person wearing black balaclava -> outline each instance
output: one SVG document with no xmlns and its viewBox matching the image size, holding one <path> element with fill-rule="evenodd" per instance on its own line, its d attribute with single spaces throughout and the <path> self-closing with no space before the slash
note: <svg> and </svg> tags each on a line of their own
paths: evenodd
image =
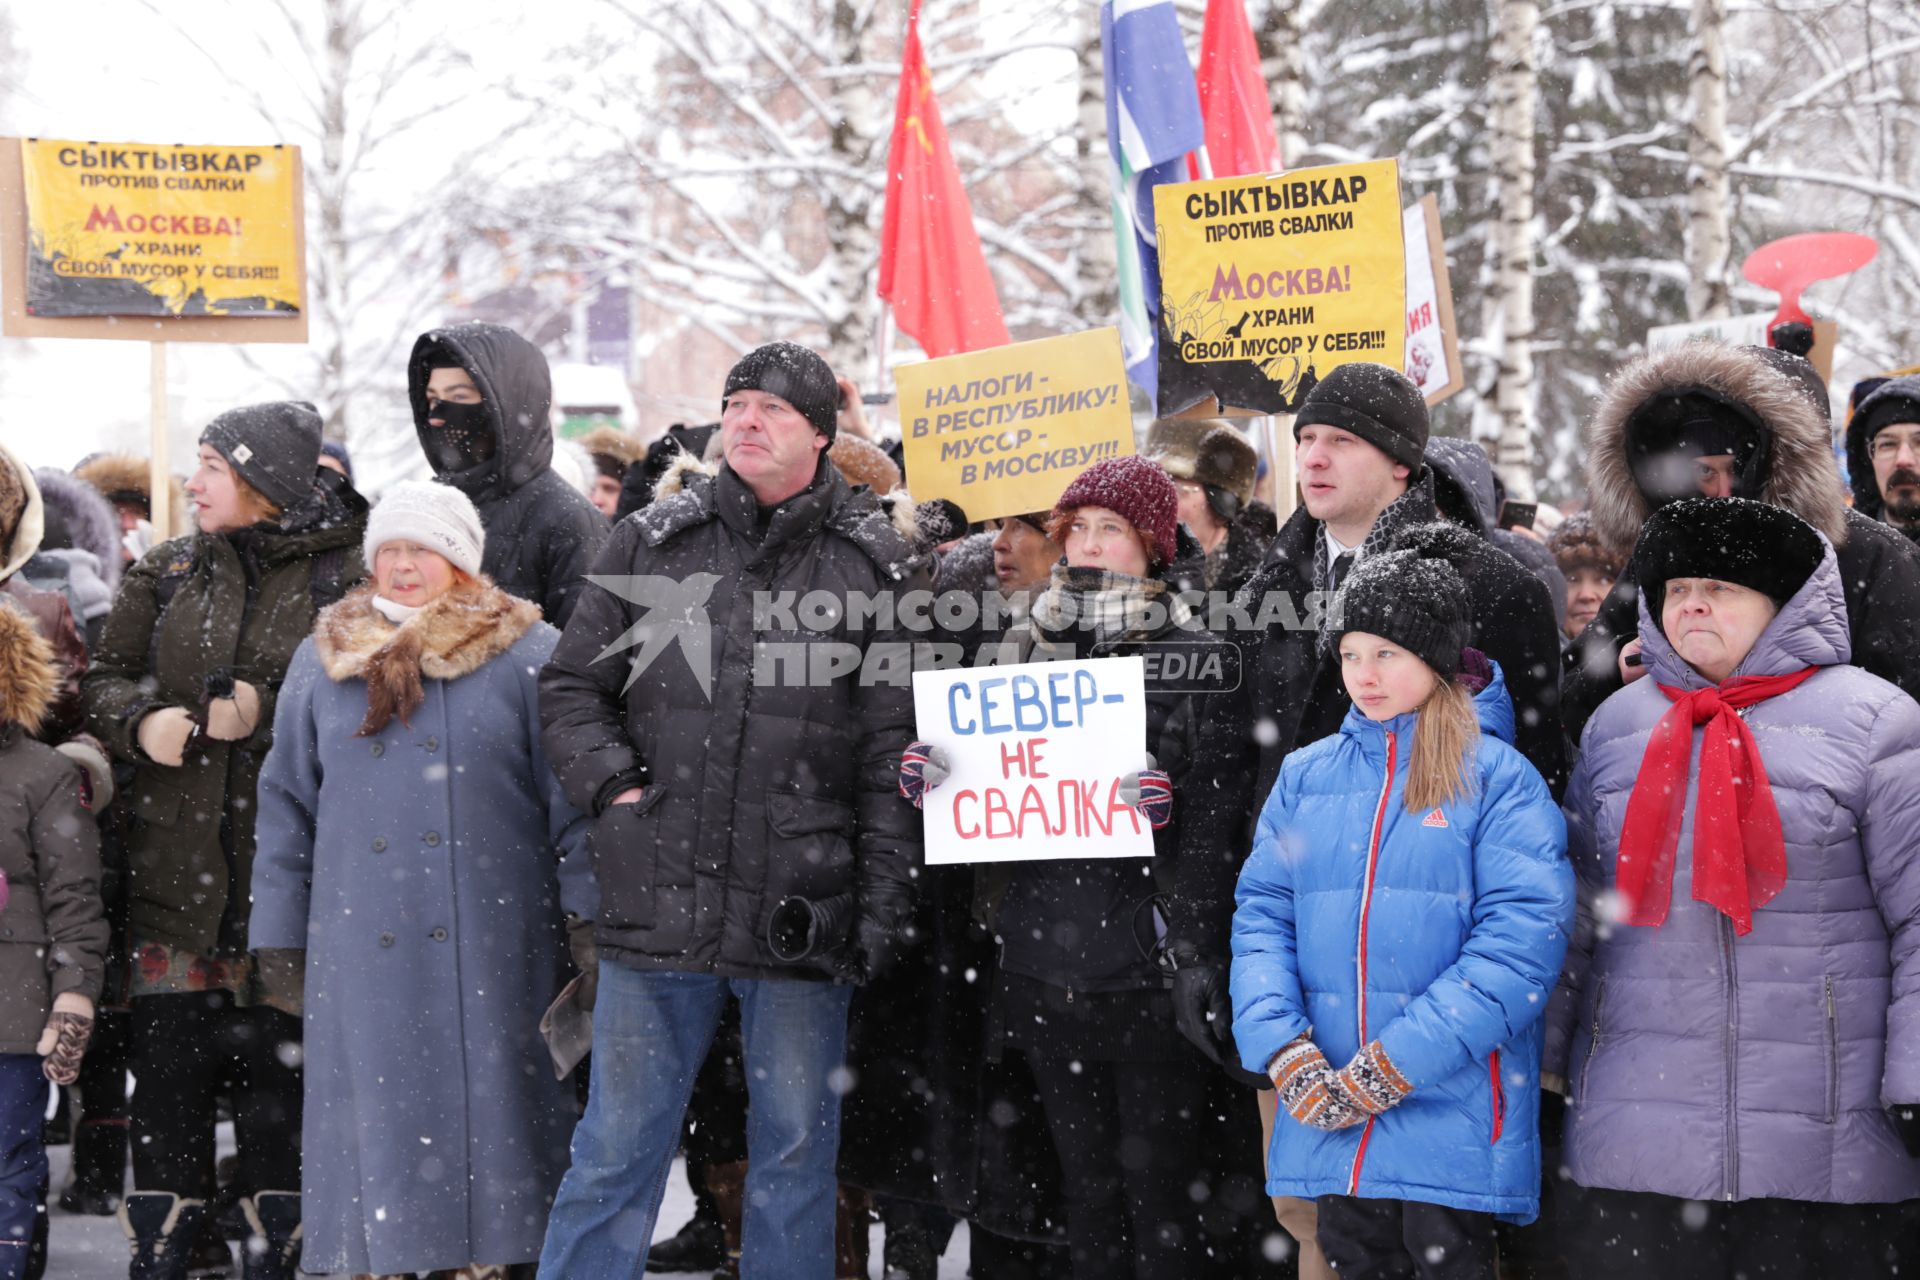
<svg viewBox="0 0 1920 1280">
<path fill-rule="evenodd" d="M 548 622 L 563 627 L 585 582 L 583 578 L 610 532 L 606 518 L 552 470 L 551 377 L 544 355 L 526 339 L 501 325 L 471 323 L 429 331 L 416 341 L 408 366 L 409 395 L 422 448 L 438 480 L 466 492 L 479 511 L 486 533 L 482 572 L 503 589 L 540 606 Z"/>
</svg>

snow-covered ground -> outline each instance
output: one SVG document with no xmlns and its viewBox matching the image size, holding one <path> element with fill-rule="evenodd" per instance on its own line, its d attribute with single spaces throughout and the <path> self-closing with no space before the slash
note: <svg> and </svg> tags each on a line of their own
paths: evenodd
<svg viewBox="0 0 1920 1280">
<path fill-rule="evenodd" d="M 50 1254 L 45 1280 L 125 1280 L 129 1256 L 124 1235 L 115 1218 L 80 1217 L 63 1213 L 56 1203 L 49 1207 L 52 1215 Z M 659 1236 L 669 1236 L 692 1215 L 692 1202 L 683 1171 L 676 1164 L 661 1212 Z M 965 1280 L 968 1268 L 968 1243 L 964 1224 L 957 1232 L 940 1264 L 939 1280 Z M 52 1186 L 57 1189 L 66 1185 L 69 1147 L 61 1146 L 49 1150 L 52 1167 Z M 880 1276 L 881 1233 L 877 1225 L 872 1234 L 872 1276 Z M 231 1150 L 230 1125 L 221 1125 L 221 1150 Z M 707 1280 L 708 1273 L 701 1272 L 696 1280 Z"/>
</svg>

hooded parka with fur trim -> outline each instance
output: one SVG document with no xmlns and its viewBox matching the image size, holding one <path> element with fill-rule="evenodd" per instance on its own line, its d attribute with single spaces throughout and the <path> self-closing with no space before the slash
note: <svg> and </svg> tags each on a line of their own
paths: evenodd
<svg viewBox="0 0 1920 1280">
<path fill-rule="evenodd" d="M 52 705 L 59 680 L 48 647 L 25 616 L 0 604 L 0 872 L 6 890 L 0 894 L 0 1054 L 33 1054 L 56 994 L 73 991 L 98 1000 L 109 935 L 101 901 L 98 835 L 92 814 L 83 806 L 81 774 L 72 761 L 32 737 Z"/>
<path fill-rule="evenodd" d="M 1727 406 L 1753 423 L 1755 439 L 1734 486 L 1734 496 L 1770 503 L 1792 512 L 1828 538 L 1835 548 L 1855 664 L 1920 697 L 1920 551 L 1902 534 L 1846 506 L 1829 427 L 1800 380 L 1776 368 L 1749 349 L 1706 343 L 1693 343 L 1631 362 L 1608 384 L 1587 430 L 1589 504 L 1595 529 L 1604 544 L 1633 547 L 1648 516 L 1664 502 L 1644 492 L 1632 465 L 1636 413 L 1657 397 L 1690 393 Z M 1595 708 L 1621 686 L 1617 655 L 1636 634 L 1638 585 L 1630 565 L 1616 582 L 1599 615 L 1576 642 L 1563 685 L 1562 710 L 1569 736 L 1576 741 Z"/>
</svg>

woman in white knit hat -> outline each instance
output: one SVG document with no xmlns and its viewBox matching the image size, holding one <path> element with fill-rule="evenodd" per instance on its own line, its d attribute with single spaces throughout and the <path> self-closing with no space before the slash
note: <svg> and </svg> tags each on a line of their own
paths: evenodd
<svg viewBox="0 0 1920 1280">
<path fill-rule="evenodd" d="M 538 1030 L 543 1011 L 565 982 L 569 922 L 591 919 L 595 904 L 582 820 L 556 786 L 540 747 L 535 677 L 559 638 L 534 605 L 509 596 L 480 574 L 483 528 L 468 497 L 444 484 L 397 484 L 371 514 L 363 549 L 374 580 L 323 613 L 293 661 L 277 705 L 276 740 L 261 777 L 251 925 L 253 944 L 291 986 L 304 974 L 306 1061 L 303 1271 L 375 1276 L 428 1272 L 499 1278 L 537 1259 L 551 1197 L 565 1168 L 576 1109 Z"/>
</svg>

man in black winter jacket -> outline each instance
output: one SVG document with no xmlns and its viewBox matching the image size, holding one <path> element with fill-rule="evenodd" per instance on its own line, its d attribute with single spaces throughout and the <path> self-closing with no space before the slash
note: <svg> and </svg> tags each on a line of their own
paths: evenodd
<svg viewBox="0 0 1920 1280">
<path fill-rule="evenodd" d="M 832 1276 L 840 1091 L 851 985 L 885 971 L 903 942 L 920 848 L 919 816 L 898 793 L 898 760 L 914 733 L 911 691 L 898 664 L 905 636 L 869 629 L 850 599 L 926 588 L 912 547 L 869 489 L 852 490 L 827 458 L 840 392 L 824 360 L 790 343 L 754 350 L 730 372 L 722 402 L 722 467 L 655 501 L 617 527 L 540 681 L 543 745 L 568 798 L 595 817 L 591 848 L 601 904 L 593 935 L 600 956 L 591 1099 L 551 1219 L 540 1271 L 549 1276 L 635 1275 L 651 1234 L 688 1095 L 729 992 L 739 999 L 750 1100 L 744 1260 L 756 1273 L 827 1279 Z"/>
<path fill-rule="evenodd" d="M 470 323 L 430 331 L 417 338 L 408 366 L 409 395 L 419 440 L 438 480 L 461 490 L 475 503 L 486 533 L 482 571 L 505 591 L 539 605 L 548 623 L 564 626 L 585 583 L 584 576 L 608 536 L 608 520 L 552 470 L 551 377 L 544 355 L 518 333 L 496 324 Z"/>
</svg>

